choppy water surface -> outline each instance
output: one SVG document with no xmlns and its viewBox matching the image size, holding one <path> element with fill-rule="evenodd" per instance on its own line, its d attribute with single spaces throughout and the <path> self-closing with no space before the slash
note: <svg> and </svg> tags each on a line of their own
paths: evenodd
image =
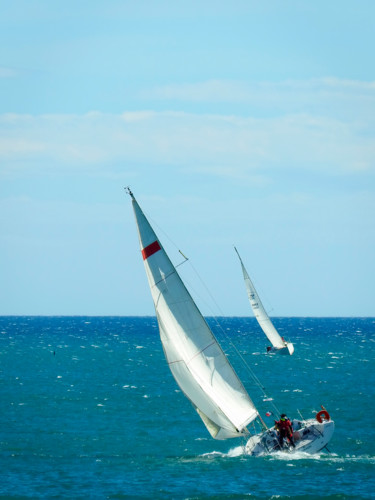
<svg viewBox="0 0 375 500">
<path fill-rule="evenodd" d="M 265 355 L 267 341 L 252 318 L 221 318 L 219 329 L 213 319 L 209 320 L 255 403 L 268 424 L 272 426 L 273 416 L 267 418 L 264 414 L 275 406 L 292 417 L 312 417 L 323 403 L 336 423 L 335 434 L 327 450 L 315 456 L 279 454 L 263 458 L 245 457 L 240 440 L 216 441 L 211 438 L 193 408 L 178 389 L 165 363 L 155 318 L 41 317 L 0 317 L 0 389 L 2 410 L 0 414 L 0 497 L 5 498 L 200 498 L 204 499 L 227 498 L 375 498 L 374 366 L 375 320 L 358 318 L 275 318 L 275 324 L 281 334 L 295 342 L 295 354 L 291 357 Z M 271 401 L 266 401 L 228 343 L 229 336 L 263 384 Z"/>
</svg>

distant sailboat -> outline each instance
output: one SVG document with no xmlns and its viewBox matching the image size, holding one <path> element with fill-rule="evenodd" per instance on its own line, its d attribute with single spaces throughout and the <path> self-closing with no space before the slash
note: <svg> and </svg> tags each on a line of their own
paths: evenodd
<svg viewBox="0 0 375 500">
<path fill-rule="evenodd" d="M 268 429 L 249 395 L 234 370 L 184 284 L 132 193 L 128 187 L 128 192 L 131 197 L 137 226 L 142 256 L 155 308 L 161 340 L 168 365 L 177 383 L 198 413 L 211 435 L 216 439 L 224 439 L 247 436 L 246 453 L 252 455 L 262 455 L 271 453 L 280 449 L 280 444 L 275 428 Z M 314 453 L 325 447 L 333 433 L 334 425 L 327 412 L 322 420 L 320 411 L 315 419 L 303 421 L 293 420 L 295 447 L 289 451 L 299 450 Z M 262 432 L 250 434 L 247 425 L 258 422 Z"/>
<path fill-rule="evenodd" d="M 261 328 L 273 346 L 268 348 L 268 352 L 275 352 L 286 355 L 292 355 L 294 351 L 294 347 L 292 343 L 286 342 L 279 334 L 274 326 L 265 309 L 251 280 L 240 256 L 235 246 L 234 247 L 240 261 L 244 278 L 246 288 L 251 307 L 256 318 Z"/>
</svg>

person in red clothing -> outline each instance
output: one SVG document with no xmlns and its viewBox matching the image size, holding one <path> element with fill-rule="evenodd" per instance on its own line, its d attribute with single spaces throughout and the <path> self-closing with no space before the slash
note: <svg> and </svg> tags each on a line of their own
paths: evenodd
<svg viewBox="0 0 375 500">
<path fill-rule="evenodd" d="M 293 436 L 293 432 L 292 425 L 289 419 L 286 415 L 287 414 L 281 414 L 280 419 L 279 421 L 275 421 L 275 427 L 278 431 L 280 447 L 283 448 L 284 440 L 286 438 L 287 438 L 290 444 L 294 447 L 295 447 Z"/>
</svg>

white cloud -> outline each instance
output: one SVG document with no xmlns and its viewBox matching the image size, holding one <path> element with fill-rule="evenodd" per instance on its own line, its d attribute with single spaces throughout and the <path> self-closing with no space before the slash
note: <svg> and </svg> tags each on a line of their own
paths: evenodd
<svg viewBox="0 0 375 500">
<path fill-rule="evenodd" d="M 318 93 L 318 96 L 325 92 L 329 92 L 333 95 L 349 91 L 359 96 L 367 95 L 375 99 L 375 82 L 367 82 L 352 80 L 343 80 L 331 77 L 326 78 L 303 80 L 288 80 L 280 82 L 247 82 L 224 80 L 213 80 L 197 83 L 168 85 L 142 91 L 142 95 L 156 98 L 207 101 L 252 101 L 260 96 L 268 97 L 277 93 L 281 96 L 284 93 L 304 93 L 308 98 L 311 92 Z"/>
<path fill-rule="evenodd" d="M 342 80 L 335 78 L 327 77 L 327 78 L 304 80 L 289 80 L 281 82 L 248 82 L 213 80 L 194 84 L 171 85 L 145 90 L 140 93 L 143 98 L 171 101 L 218 103 L 240 103 L 250 109 L 254 116 L 260 116 L 271 113 L 275 115 L 282 113 L 311 113 L 319 115 L 333 115 L 347 118 L 366 117 L 373 121 L 375 112 L 375 82 L 367 82 L 352 80 Z"/>
<path fill-rule="evenodd" d="M 375 83 L 358 82 L 333 79 L 300 82 L 268 83 L 256 85 L 228 82 L 207 82 L 202 84 L 164 89 L 167 95 L 201 99 L 253 99 L 260 105 L 271 101 L 291 110 L 269 116 L 212 114 L 144 110 L 125 112 L 117 115 L 93 112 L 82 115 L 42 115 L 38 116 L 7 114 L 0 116 L 0 157 L 4 171 L 8 174 L 16 164 L 18 172 L 38 163 L 38 169 L 43 168 L 56 171 L 74 169 L 93 169 L 98 173 L 116 174 L 115 164 L 161 166 L 218 176 L 243 178 L 247 176 L 264 181 L 271 170 L 282 168 L 317 171 L 337 175 L 350 172 L 365 172 L 374 168 L 375 148 L 374 104 L 375 100 Z M 292 111 L 298 104 L 289 104 L 295 101 L 300 103 L 300 111 Z"/>
<path fill-rule="evenodd" d="M 126 112 L 121 115 L 124 121 L 129 123 L 143 121 L 153 118 L 153 116 L 156 114 L 152 111 L 138 111 L 134 112 Z"/>
<path fill-rule="evenodd" d="M 12 68 L 2 67 L 0 67 L 0 78 L 11 78 L 17 76 L 17 72 Z"/>
<path fill-rule="evenodd" d="M 0 155 L 3 157 L 16 157 L 28 155 L 32 155 L 38 153 L 42 153 L 46 149 L 46 145 L 40 142 L 34 140 L 30 140 L 19 138 L 11 138 L 6 139 L 4 138 L 0 138 Z"/>
</svg>

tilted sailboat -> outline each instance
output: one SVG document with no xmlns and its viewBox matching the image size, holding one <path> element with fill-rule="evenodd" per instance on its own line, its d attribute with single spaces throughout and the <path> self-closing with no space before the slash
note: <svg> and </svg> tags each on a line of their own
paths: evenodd
<svg viewBox="0 0 375 500">
<path fill-rule="evenodd" d="M 244 278 L 246 288 L 251 307 L 256 318 L 261 328 L 273 346 L 268 348 L 268 352 L 276 352 L 281 354 L 292 355 L 294 351 L 294 347 L 292 343 L 286 342 L 279 334 L 274 326 L 265 309 L 251 280 L 240 256 L 235 246 L 234 247 L 240 261 Z"/>
<path fill-rule="evenodd" d="M 242 383 L 235 372 L 169 258 L 131 191 L 127 188 L 132 201 L 139 237 L 142 256 L 155 308 L 161 340 L 168 365 L 177 383 L 198 413 L 211 435 L 216 439 L 225 439 L 239 437 L 247 437 L 246 452 L 251 455 L 261 455 L 271 453 L 280 448 L 275 428 L 268 429 Z M 333 433 L 334 425 L 326 414 L 326 420 L 293 421 L 296 445 L 292 450 L 301 450 L 313 453 L 325 447 Z M 258 422 L 262 431 L 257 434 L 251 435 L 247 427 L 253 422 Z"/>
</svg>

